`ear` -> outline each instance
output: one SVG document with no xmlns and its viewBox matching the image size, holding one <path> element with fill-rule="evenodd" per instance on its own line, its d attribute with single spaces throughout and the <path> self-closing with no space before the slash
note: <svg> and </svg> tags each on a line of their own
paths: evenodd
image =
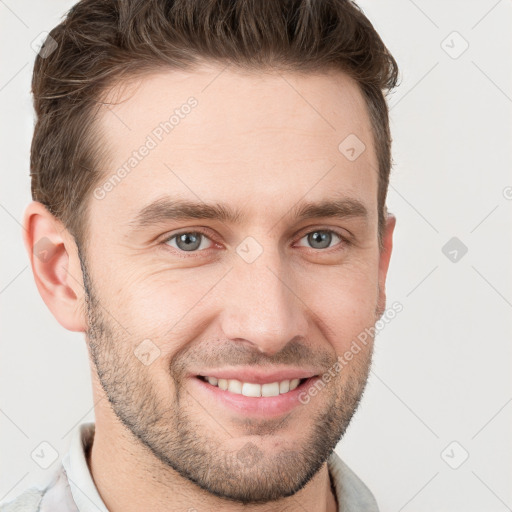
<svg viewBox="0 0 512 512">
<path fill-rule="evenodd" d="M 60 324 L 70 331 L 85 332 L 86 328 L 86 320 L 83 313 L 83 306 L 85 298 L 82 275 L 77 247 L 74 239 L 60 221 L 46 209 L 41 202 L 32 201 L 25 209 L 23 221 L 23 239 L 30 261 L 36 285 L 41 296 L 46 305 Z"/>
<path fill-rule="evenodd" d="M 379 319 L 385 311 L 386 305 L 386 279 L 392 251 L 393 243 L 392 237 L 396 223 L 396 218 L 392 213 L 387 213 L 385 221 L 383 236 L 383 246 L 379 256 L 379 265 L 378 288 L 378 306 L 377 315 Z"/>
</svg>

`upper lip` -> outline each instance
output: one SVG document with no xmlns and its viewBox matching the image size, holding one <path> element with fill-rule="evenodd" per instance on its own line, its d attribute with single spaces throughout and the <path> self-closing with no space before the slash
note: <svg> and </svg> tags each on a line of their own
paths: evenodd
<svg viewBox="0 0 512 512">
<path fill-rule="evenodd" d="M 308 369 L 296 367 L 290 367 L 268 371 L 259 370 L 254 367 L 247 366 L 241 367 L 221 369 L 207 369 L 191 374 L 191 376 L 215 377 L 218 379 L 235 379 L 244 382 L 261 384 L 277 382 L 286 380 L 310 378 L 319 374 L 320 372 Z"/>
</svg>

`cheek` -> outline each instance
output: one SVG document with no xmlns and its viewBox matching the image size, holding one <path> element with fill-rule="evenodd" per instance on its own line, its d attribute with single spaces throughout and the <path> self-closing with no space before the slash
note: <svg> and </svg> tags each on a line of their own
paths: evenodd
<svg viewBox="0 0 512 512">
<path fill-rule="evenodd" d="M 204 267 L 200 268 L 175 270 L 161 269 L 148 273 L 135 275 L 128 272 L 124 274 L 120 270 L 117 274 L 119 280 L 113 288 L 114 292 L 111 296 L 113 302 L 112 313 L 121 324 L 134 336 L 153 339 L 164 353 L 174 352 L 180 345 L 180 340 L 191 340 L 196 334 L 195 329 L 201 329 L 201 322 L 207 320 L 207 314 L 204 310 L 202 299 L 208 301 L 208 294 L 221 279 L 225 270 Z M 198 322 L 197 313 L 201 311 L 205 313 Z"/>
<path fill-rule="evenodd" d="M 327 329 L 324 334 L 338 353 L 343 352 L 357 336 L 376 321 L 376 310 L 378 299 L 378 275 L 376 267 L 361 267 L 348 269 L 347 267 L 338 269 L 335 273 L 331 268 L 328 274 L 328 279 L 324 279 L 318 276 L 315 282 L 310 282 L 304 289 L 304 301 L 321 319 Z"/>
</svg>

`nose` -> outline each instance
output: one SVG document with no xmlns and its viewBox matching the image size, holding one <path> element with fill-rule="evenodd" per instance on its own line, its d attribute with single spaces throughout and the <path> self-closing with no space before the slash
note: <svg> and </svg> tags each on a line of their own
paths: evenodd
<svg viewBox="0 0 512 512">
<path fill-rule="evenodd" d="M 308 325 L 307 316 L 307 308 L 305 298 L 299 296 L 296 283 L 290 272 L 285 270 L 284 264 L 280 259 L 278 254 L 272 254 L 266 250 L 257 260 L 250 263 L 241 260 L 237 261 L 223 287 L 223 309 L 221 313 L 221 325 L 224 335 L 232 341 L 248 343 L 269 356 L 279 352 L 284 346 L 297 337 L 306 338 Z"/>
</svg>

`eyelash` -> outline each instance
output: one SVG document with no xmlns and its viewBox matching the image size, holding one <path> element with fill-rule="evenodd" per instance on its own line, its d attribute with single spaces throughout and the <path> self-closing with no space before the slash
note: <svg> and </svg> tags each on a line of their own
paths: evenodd
<svg viewBox="0 0 512 512">
<path fill-rule="evenodd" d="M 165 238 L 161 243 L 163 246 L 167 246 L 172 250 L 179 253 L 181 255 L 191 254 L 190 255 L 198 254 L 209 251 L 212 248 L 192 251 L 184 251 L 177 248 L 168 246 L 167 243 L 183 234 L 191 234 L 193 233 L 200 234 L 207 238 L 214 243 L 217 243 L 208 236 L 209 232 L 203 229 L 189 229 L 191 230 L 182 231 Z M 333 233 L 341 239 L 341 242 L 332 247 L 328 247 L 323 249 L 316 249 L 309 247 L 310 250 L 317 252 L 324 252 L 329 253 L 333 249 L 335 249 L 333 252 L 344 248 L 351 245 L 351 241 L 345 236 L 338 231 L 333 229 L 326 229 L 318 228 L 307 232 L 298 239 L 301 240 L 311 234 L 317 232 Z M 341 246 L 336 249 L 337 246 Z"/>
</svg>

